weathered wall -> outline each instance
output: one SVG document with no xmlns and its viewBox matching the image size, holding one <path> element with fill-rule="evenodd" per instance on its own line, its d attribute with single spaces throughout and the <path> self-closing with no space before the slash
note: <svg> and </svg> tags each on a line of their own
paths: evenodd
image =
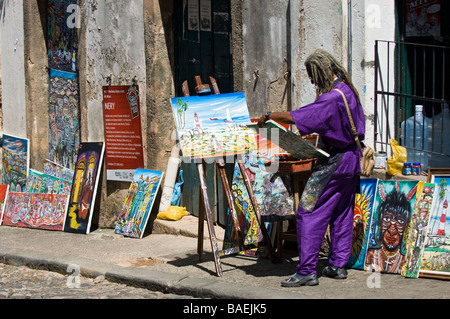
<svg viewBox="0 0 450 319">
<path fill-rule="evenodd" d="M 244 88 L 247 102 L 251 117 L 257 117 L 269 110 L 287 110 L 287 100 L 284 93 L 287 84 L 284 75 L 288 71 L 289 63 L 286 62 L 290 30 L 289 21 L 289 0 L 262 0 L 260 1 L 244 1 L 242 14 L 243 34 L 244 82 Z"/>
<path fill-rule="evenodd" d="M 26 91 L 26 122 L 27 136 L 30 142 L 30 167 L 37 170 L 42 171 L 44 162 L 48 157 L 49 138 L 48 93 L 48 62 L 45 41 L 47 0 L 41 0 L 37 1 L 24 1 L 24 33 L 27 35 L 24 40 L 25 81 Z"/>
<path fill-rule="evenodd" d="M 81 3 L 82 17 L 79 45 L 80 67 L 80 94 L 82 142 L 104 141 L 103 110 L 103 100 L 102 87 L 108 84 L 115 85 L 131 85 L 134 79 L 138 85 L 140 93 L 141 116 L 144 154 L 147 154 L 147 145 L 145 137 L 147 133 L 147 116 L 146 91 L 147 87 L 145 47 L 144 43 L 143 0 L 120 1 L 106 0 L 86 0 Z M 100 187 L 100 214 L 98 223 L 100 227 L 112 227 L 115 223 L 120 212 L 130 183 L 123 182 L 107 181 L 104 166 Z M 144 155 L 144 163 L 147 168 L 148 157 Z"/>
<path fill-rule="evenodd" d="M 4 1 L 3 6 L 1 23 L 2 39 L 2 93 L 4 133 L 14 135 L 21 137 L 27 137 L 26 130 L 26 109 L 25 86 L 24 46 L 24 18 L 23 5 L 22 1 Z"/>
</svg>

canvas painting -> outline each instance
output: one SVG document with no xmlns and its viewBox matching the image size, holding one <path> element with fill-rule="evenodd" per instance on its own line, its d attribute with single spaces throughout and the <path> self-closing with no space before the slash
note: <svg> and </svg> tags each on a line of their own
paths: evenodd
<svg viewBox="0 0 450 319">
<path fill-rule="evenodd" d="M 65 180 L 72 181 L 74 172 L 73 170 L 66 168 L 56 163 L 49 160 L 44 161 L 44 169 L 43 173 L 49 175 Z"/>
<path fill-rule="evenodd" d="M 378 179 L 370 179 L 362 178 L 360 181 L 360 192 L 356 194 L 355 201 L 353 228 L 353 241 L 351 255 L 347 267 L 355 269 L 364 269 L 364 265 L 369 242 L 370 226 L 373 213 L 373 209 L 378 181 Z"/>
<path fill-rule="evenodd" d="M 58 194 L 69 195 L 70 193 L 72 181 L 63 180 L 63 179 L 34 170 L 30 169 L 28 174 L 26 192 L 29 193 L 45 193 Z"/>
<path fill-rule="evenodd" d="M 73 178 L 67 215 L 64 225 L 64 231 L 68 232 L 88 234 L 90 229 L 98 184 L 100 178 L 100 174 L 103 161 L 104 149 L 104 144 L 101 142 L 87 142 L 80 145 Z"/>
<path fill-rule="evenodd" d="M 228 93 L 226 94 L 216 94 L 204 96 L 193 96 L 173 98 L 171 100 L 172 108 L 180 146 L 184 157 L 194 157 L 203 158 L 241 154 L 252 149 L 256 149 L 256 142 L 254 131 L 244 126 L 251 121 L 248 110 L 247 104 L 243 93 Z"/>
<path fill-rule="evenodd" d="M 29 167 L 29 140 L 24 138 L 17 137 L 3 133 L 2 148 L 3 153 L 2 156 L 2 163 L 3 167 L 2 172 L 2 176 L 3 184 L 10 185 L 10 192 L 25 192 Z"/>
<path fill-rule="evenodd" d="M 405 261 L 402 270 L 402 276 L 413 278 L 418 278 L 425 240 L 426 233 L 431 210 L 432 204 L 434 198 L 435 184 L 433 183 L 429 183 L 419 182 L 417 190 L 416 200 L 412 217 L 410 222 L 407 236 Z"/>
<path fill-rule="evenodd" d="M 126 198 L 123 205 L 122 209 L 115 227 L 115 233 L 121 234 L 127 236 L 142 239 L 146 225 L 150 216 L 154 201 L 161 183 L 163 172 L 143 169 L 136 169 L 133 182 L 131 184 Z"/>
<path fill-rule="evenodd" d="M 449 279 L 450 277 L 450 217 L 448 207 L 448 203 L 450 199 L 450 170 L 447 169 L 447 174 L 437 174 L 432 176 L 431 182 L 435 184 L 435 191 L 433 204 L 431 209 L 430 218 L 428 222 L 427 233 L 420 267 L 419 276 L 435 277 Z"/>
<path fill-rule="evenodd" d="M 375 243 L 369 246 L 366 257 L 365 266 L 365 270 L 373 270 L 386 273 L 400 274 L 403 266 L 406 251 L 405 246 L 406 234 L 413 210 L 415 202 L 418 181 L 407 181 L 381 180 L 378 183 L 373 213 L 370 229 L 373 235 L 373 239 Z"/>
<path fill-rule="evenodd" d="M 80 142 L 80 115 L 79 100 L 78 75 L 74 73 L 50 69 L 49 97 L 49 160 L 57 163 L 62 166 L 73 170 L 77 157 L 77 153 Z"/>
<path fill-rule="evenodd" d="M 282 179 L 277 175 L 270 173 L 265 170 L 263 157 L 257 151 L 249 151 L 245 157 L 245 169 L 248 176 L 257 201 L 261 216 L 270 215 L 284 216 L 290 214 L 295 214 L 293 195 L 289 193 Z M 233 176 L 231 188 L 235 202 L 235 206 L 237 213 L 240 227 L 245 235 L 244 245 L 257 244 L 261 239 L 261 234 L 258 221 L 245 185 L 241 170 L 236 162 Z M 230 214 L 229 214 L 225 232 L 224 249 L 227 249 L 238 246 L 237 235 L 232 222 Z"/>
<path fill-rule="evenodd" d="M 62 231 L 64 223 L 69 195 L 50 194 L 28 193 L 9 192 L 6 200 L 4 206 L 2 225 L 49 230 Z"/>
</svg>

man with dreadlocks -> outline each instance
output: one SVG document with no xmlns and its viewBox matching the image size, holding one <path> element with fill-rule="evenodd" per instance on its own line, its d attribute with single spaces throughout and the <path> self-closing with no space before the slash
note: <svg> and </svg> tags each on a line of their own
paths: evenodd
<svg viewBox="0 0 450 319">
<path fill-rule="evenodd" d="M 258 123 L 261 128 L 268 119 L 281 123 L 295 124 L 301 135 L 318 133 L 324 145 L 323 149 L 329 153 L 330 157 L 316 164 L 303 192 L 297 212 L 297 238 L 299 254 L 299 260 L 296 273 L 280 283 L 285 287 L 311 286 L 319 284 L 316 270 L 320 249 L 329 224 L 331 241 L 329 259 L 329 265 L 325 267 L 322 274 L 326 276 L 338 279 L 345 279 L 348 275 L 344 267 L 348 261 L 351 254 L 354 207 L 355 192 L 359 184 L 360 162 L 360 153 L 354 137 L 343 97 L 337 89 L 343 93 L 347 101 L 360 141 L 364 140 L 365 130 L 365 120 L 363 110 L 359 100 L 359 95 L 352 82 L 349 75 L 336 59 L 326 51 L 319 49 L 312 53 L 305 62 L 306 69 L 312 84 L 316 85 L 316 98 L 315 102 L 290 112 L 268 112 L 260 118 Z"/>
</svg>

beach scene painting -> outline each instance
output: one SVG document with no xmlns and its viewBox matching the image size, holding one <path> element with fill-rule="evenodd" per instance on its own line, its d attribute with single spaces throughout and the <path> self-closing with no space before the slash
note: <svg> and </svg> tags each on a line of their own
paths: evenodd
<svg viewBox="0 0 450 319">
<path fill-rule="evenodd" d="M 431 182 L 435 184 L 434 198 L 430 213 L 430 217 L 428 221 L 427 233 L 419 273 L 419 277 L 433 277 L 443 279 L 450 279 L 450 213 L 448 209 L 448 203 L 450 200 L 450 174 L 433 175 Z"/>
<path fill-rule="evenodd" d="M 197 158 L 203 158 L 225 156 L 245 153 L 249 150 L 256 149 L 257 145 L 254 131 L 245 126 L 251 121 L 244 93 L 228 93 L 203 96 L 176 97 L 171 99 L 171 103 L 176 127 L 181 150 L 184 157 Z"/>
</svg>

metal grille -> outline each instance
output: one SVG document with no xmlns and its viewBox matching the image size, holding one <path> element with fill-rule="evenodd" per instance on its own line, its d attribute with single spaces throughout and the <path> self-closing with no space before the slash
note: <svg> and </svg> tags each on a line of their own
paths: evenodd
<svg viewBox="0 0 450 319">
<path fill-rule="evenodd" d="M 374 134 L 375 150 L 387 150 L 389 139 L 394 138 L 410 152 L 421 151 L 429 158 L 439 158 L 439 164 L 433 163 L 437 167 L 450 167 L 450 152 L 448 148 L 450 137 L 447 133 L 450 128 L 450 124 L 442 120 L 445 114 L 444 110 L 450 103 L 450 47 L 378 40 L 375 45 L 374 121 L 375 119 Z M 415 117 L 415 105 L 423 105 L 423 112 L 429 126 L 423 126 L 421 132 L 416 129 L 411 133 L 403 129 L 401 124 L 411 117 Z M 414 144 L 405 143 L 408 137 L 413 138 Z M 420 139 L 419 136 L 428 136 L 428 139 Z"/>
</svg>

